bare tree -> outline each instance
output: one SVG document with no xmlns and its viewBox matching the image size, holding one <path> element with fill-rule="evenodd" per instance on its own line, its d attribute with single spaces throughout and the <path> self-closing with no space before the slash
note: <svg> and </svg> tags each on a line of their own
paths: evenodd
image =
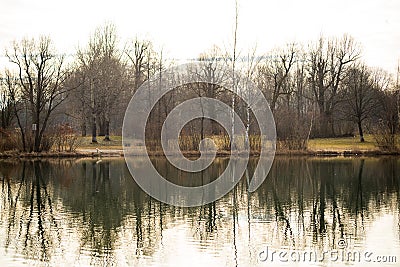
<svg viewBox="0 0 400 267">
<path fill-rule="evenodd" d="M 239 12 L 238 7 L 238 0 L 235 0 L 235 22 L 234 26 L 233 47 L 232 68 L 232 80 L 233 92 L 231 100 L 231 106 L 232 110 L 231 115 L 232 124 L 231 135 L 231 144 L 235 144 L 235 130 L 234 132 L 235 118 L 234 114 L 235 110 L 235 100 L 237 92 L 237 83 L 235 74 L 236 70 L 237 50 L 237 43 L 238 23 Z M 236 149 L 235 146 L 234 149 Z"/>
<path fill-rule="evenodd" d="M 378 115 L 379 120 L 376 127 L 374 131 L 374 137 L 379 147 L 384 150 L 388 151 L 392 151 L 397 150 L 397 143 L 396 133 L 398 132 L 399 126 L 397 93 L 392 91 L 387 90 L 381 92 L 379 100 L 381 103 L 381 107 L 380 111 Z"/>
<path fill-rule="evenodd" d="M 245 142 L 245 147 L 250 149 L 249 131 L 250 133 L 251 115 L 250 117 L 251 105 L 258 99 L 254 96 L 255 92 L 254 92 L 252 87 L 252 83 L 255 77 L 257 71 L 257 67 L 260 62 L 260 58 L 256 58 L 256 46 L 247 54 L 245 61 L 244 70 L 244 85 L 243 87 L 245 91 L 244 93 L 245 97 L 246 107 L 245 106 L 246 112 L 246 119 Z"/>
<path fill-rule="evenodd" d="M 15 97 L 19 96 L 26 104 L 32 124 L 28 127 L 33 133 L 34 138 L 33 151 L 37 152 L 41 150 L 42 139 L 47 127 L 49 119 L 54 110 L 65 100 L 70 88 L 63 87 L 63 83 L 69 74 L 64 67 L 64 56 L 57 56 L 51 42 L 50 38 L 46 37 L 41 37 L 37 40 L 33 40 L 23 39 L 20 43 L 14 42 L 12 50 L 6 52 L 7 58 L 16 66 L 18 74 L 17 75 L 18 80 L 17 87 L 8 87 L 13 88 L 17 91 L 9 92 Z M 23 140 L 24 145 L 23 149 L 27 150 L 28 148 L 25 140 Z M 29 130 L 21 128 L 21 132 Z M 27 136 L 23 135 L 23 139 Z"/>
<path fill-rule="evenodd" d="M 87 94 L 86 90 L 83 90 L 85 78 L 85 71 L 81 68 L 83 67 L 78 65 L 74 67 L 70 77 L 66 81 L 67 86 L 73 87 L 78 89 L 72 91 L 68 99 L 63 104 L 64 113 L 67 117 L 72 118 L 73 122 L 72 125 L 78 125 L 82 136 L 87 136 L 87 124 L 90 117 L 89 113 L 90 113 L 89 107 L 86 102 L 87 102 L 86 95 Z"/>
<path fill-rule="evenodd" d="M 229 74 L 225 70 L 226 60 L 219 47 L 213 46 L 211 49 L 201 54 L 198 59 L 200 64 L 198 69 L 192 69 L 188 70 L 190 75 L 194 76 L 194 79 L 200 78 L 200 80 L 207 81 L 207 83 L 193 84 L 187 88 L 191 90 L 199 97 L 206 97 L 216 99 L 220 97 L 222 93 L 226 90 L 223 85 L 226 81 Z M 211 134 L 218 134 L 217 125 L 215 122 L 211 122 Z M 205 138 L 204 129 L 204 118 L 202 116 L 200 130 L 201 128 L 201 139 Z M 220 111 L 214 110 L 209 110 L 210 114 L 215 114 Z"/>
<path fill-rule="evenodd" d="M 125 52 L 128 60 L 127 68 L 131 75 L 130 91 L 131 95 L 135 93 L 137 89 L 152 77 L 158 77 L 158 88 L 161 84 L 163 79 L 163 71 L 165 68 L 165 62 L 162 51 L 157 52 L 153 46 L 152 42 L 144 39 L 142 40 L 136 37 L 128 46 Z M 155 108 L 155 112 L 151 112 L 150 117 L 151 124 L 155 130 L 160 127 L 162 114 L 162 103 L 165 99 L 158 101 Z M 150 89 L 150 83 L 147 84 L 149 103 L 153 95 Z M 149 131 L 153 134 L 156 131 Z"/>
<path fill-rule="evenodd" d="M 91 115 L 92 142 L 97 143 L 97 127 L 99 127 L 99 135 L 105 136 L 104 140 L 108 141 L 110 133 L 110 124 L 111 118 L 114 114 L 115 107 L 119 104 L 120 98 L 128 85 L 125 62 L 121 59 L 123 54 L 118 47 L 118 40 L 115 26 L 111 24 L 106 24 L 98 28 L 90 40 L 87 48 L 78 50 L 78 66 L 77 70 L 82 80 L 79 89 L 79 96 L 84 104 L 88 109 Z"/>
<path fill-rule="evenodd" d="M 125 53 L 129 59 L 133 73 L 133 94 L 149 77 L 149 76 L 154 74 L 155 67 L 157 64 L 157 59 L 156 54 L 153 49 L 152 43 L 147 40 L 139 40 L 137 37 L 132 43 Z"/>
<path fill-rule="evenodd" d="M 357 43 L 349 35 L 345 35 L 339 39 L 332 39 L 326 40 L 325 38 L 321 37 L 318 42 L 310 47 L 309 55 L 308 59 L 309 63 L 308 69 L 309 77 L 309 82 L 314 95 L 315 100 L 318 106 L 321 117 L 320 134 L 323 136 L 334 136 L 333 112 L 339 100 L 338 96 L 341 83 L 345 76 L 348 68 L 360 57 L 360 49 Z"/>
<path fill-rule="evenodd" d="M 360 138 L 360 142 L 364 142 L 363 122 L 371 117 L 377 109 L 379 104 L 377 88 L 375 87 L 371 72 L 366 65 L 361 64 L 348 70 L 348 74 L 344 80 L 343 105 L 341 111 L 345 119 L 356 123 L 357 125 Z"/>
<path fill-rule="evenodd" d="M 295 63 L 296 52 L 296 48 L 295 44 L 289 44 L 283 49 L 277 49 L 270 54 L 269 56 L 265 57 L 265 61 L 260 64 L 258 68 L 258 77 L 259 86 L 262 88 L 270 102 L 270 107 L 272 112 L 274 112 L 276 108 L 279 98 L 283 95 L 290 95 L 293 89 L 290 85 L 290 72 L 293 67 Z"/>
<path fill-rule="evenodd" d="M 0 128 L 4 130 L 5 129 L 9 128 L 12 124 L 12 123 L 14 116 L 12 105 L 12 100 L 9 94 L 7 83 L 7 79 L 5 78 L 0 77 L 0 120 L 1 120 L 0 124 Z"/>
<path fill-rule="evenodd" d="M 379 103 L 379 108 L 376 113 L 378 121 L 374 130 L 374 137 L 378 144 L 381 149 L 390 151 L 397 150 L 397 140 L 396 135 L 399 129 L 399 101 L 398 103 L 399 96 L 399 92 L 396 88 L 396 86 L 393 82 L 391 75 L 384 71 L 379 69 L 375 69 L 372 73 L 372 78 L 374 87 L 378 88 L 379 92 L 378 99 Z"/>
</svg>

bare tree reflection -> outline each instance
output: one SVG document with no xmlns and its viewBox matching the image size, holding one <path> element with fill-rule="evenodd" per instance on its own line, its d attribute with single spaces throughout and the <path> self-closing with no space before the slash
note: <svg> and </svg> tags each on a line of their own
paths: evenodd
<svg viewBox="0 0 400 267">
<path fill-rule="evenodd" d="M 390 213 L 399 214 L 399 160 L 395 158 L 314 158 L 296 157 L 290 158 L 276 157 L 270 173 L 265 181 L 257 191 L 250 194 L 247 189 L 256 161 L 251 160 L 243 178 L 229 194 L 219 200 L 201 207 L 185 208 L 174 207 L 157 202 L 141 190 L 131 177 L 123 160 L 101 159 L 23 161 L 0 161 L 0 231 L 5 234 L 0 237 L 1 246 L 12 249 L 30 259 L 51 263 L 70 245 L 76 244 L 77 251 L 68 252 L 84 264 L 114 265 L 119 263 L 121 248 L 130 258 L 126 260 L 131 265 L 138 265 L 146 258 L 150 258 L 161 250 L 168 251 L 175 237 L 164 233 L 177 225 L 187 227 L 192 233 L 191 240 L 202 248 L 223 251 L 229 255 L 229 265 L 242 265 L 244 259 L 255 256 L 260 245 L 286 246 L 303 249 L 307 247 L 315 249 L 334 248 L 338 239 L 352 237 L 362 242 L 366 235 L 364 228 L 382 215 Z M 228 162 L 220 158 L 213 167 L 194 177 L 206 184 L 223 172 Z M 170 181 L 188 179 L 188 175 L 176 172 L 161 157 L 154 161 L 163 173 L 170 176 Z"/>
<path fill-rule="evenodd" d="M 362 176 L 364 165 L 365 160 L 361 158 L 361 162 L 358 174 L 358 178 L 357 189 L 355 205 L 355 232 L 357 233 L 358 226 L 357 219 L 360 213 L 362 226 L 364 229 L 364 210 L 365 206 L 363 198 L 362 183 Z"/>
<path fill-rule="evenodd" d="M 51 256 L 53 245 L 61 242 L 57 222 L 54 216 L 53 209 L 52 197 L 47 189 L 48 171 L 49 165 L 38 160 L 27 162 L 22 162 L 21 166 L 22 170 L 19 180 L 11 181 L 12 177 L 8 177 L 7 182 L 9 204 L 8 208 L 8 220 L 7 237 L 5 243 L 6 247 L 15 246 L 19 249 L 29 258 L 36 258 L 42 261 L 48 261 Z M 23 245 L 19 246 L 19 241 L 23 241 Z M 18 169 L 18 165 L 13 167 Z M 13 238 L 18 235 L 18 239 Z"/>
</svg>

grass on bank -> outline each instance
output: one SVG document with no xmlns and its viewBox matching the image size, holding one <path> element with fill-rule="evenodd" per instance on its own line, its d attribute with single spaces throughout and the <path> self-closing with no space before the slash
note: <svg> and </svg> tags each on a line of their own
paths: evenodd
<svg viewBox="0 0 400 267">
<path fill-rule="evenodd" d="M 374 139 L 373 135 L 365 135 L 365 142 L 361 143 L 358 137 L 352 137 L 330 138 L 324 138 L 310 139 L 308 145 L 308 149 L 312 151 L 371 151 L 379 149 Z M 122 136 L 110 136 L 111 141 L 104 141 L 104 137 L 100 136 L 97 139 L 98 143 L 91 143 L 91 136 L 81 137 L 79 144 L 78 149 L 122 149 Z"/>
<path fill-rule="evenodd" d="M 97 139 L 97 143 L 93 143 L 91 142 L 92 140 L 91 136 L 88 136 L 84 137 L 80 137 L 78 149 L 97 149 L 95 148 L 103 149 L 122 149 L 122 136 L 110 136 L 110 141 L 106 141 L 104 140 L 104 136 L 98 136 Z"/>
<path fill-rule="evenodd" d="M 377 144 L 374 139 L 373 135 L 364 135 L 365 142 L 360 142 L 359 136 L 353 137 L 329 138 L 318 138 L 309 140 L 308 149 L 312 151 L 321 151 L 319 150 L 326 151 L 363 151 L 378 150 Z"/>
</svg>

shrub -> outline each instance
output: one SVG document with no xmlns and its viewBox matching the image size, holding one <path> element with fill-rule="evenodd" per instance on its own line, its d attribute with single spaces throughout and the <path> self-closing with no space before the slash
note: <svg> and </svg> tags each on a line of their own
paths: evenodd
<svg viewBox="0 0 400 267">
<path fill-rule="evenodd" d="M 275 115 L 276 119 L 277 139 L 277 149 L 300 150 L 306 150 L 308 145 L 308 140 L 310 132 L 310 126 L 311 120 L 306 116 L 302 117 L 298 116 L 293 112 L 285 110 L 278 110 Z"/>
<path fill-rule="evenodd" d="M 56 151 L 61 152 L 65 151 L 67 152 L 71 152 L 75 151 L 80 144 L 81 140 L 78 135 L 74 130 L 69 124 L 61 124 L 56 127 L 54 131 L 48 135 L 44 136 L 42 142 L 44 152 L 45 151 L 49 151 L 53 146 Z"/>
<path fill-rule="evenodd" d="M 398 150 L 397 144 L 397 140 L 395 132 L 396 131 L 382 121 L 380 121 L 378 125 L 379 126 L 374 127 L 373 134 L 373 136 L 378 146 L 380 150 L 392 152 Z"/>
<path fill-rule="evenodd" d="M 21 149 L 22 146 L 20 140 L 19 134 L 17 131 L 13 130 L 5 130 L 1 128 L 0 129 L 0 152 L 15 150 L 17 150 Z"/>
</svg>

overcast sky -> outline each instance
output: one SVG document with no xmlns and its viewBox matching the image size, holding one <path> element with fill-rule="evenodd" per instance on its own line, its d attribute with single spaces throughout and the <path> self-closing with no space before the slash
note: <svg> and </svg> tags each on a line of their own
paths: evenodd
<svg viewBox="0 0 400 267">
<path fill-rule="evenodd" d="M 122 42 L 136 36 L 151 39 L 158 48 L 162 47 L 168 57 L 181 59 L 192 58 L 215 44 L 223 48 L 231 48 L 234 20 L 234 0 L 126 0 L 71 0 L 67 1 L 45 0 L 0 0 L 0 55 L 4 57 L 4 51 L 11 41 L 27 36 L 34 37 L 43 34 L 51 36 L 57 48 L 63 53 L 73 53 L 78 45 L 84 46 L 96 27 L 108 22 L 115 23 Z M 243 0 L 239 0 L 239 30 L 238 34 L 240 50 L 245 51 L 256 44 L 258 53 L 263 54 L 275 47 L 294 41 L 304 43 L 316 39 L 322 34 L 326 36 L 340 36 L 347 32 L 362 44 L 364 60 L 371 66 L 381 67 L 393 73 L 395 73 L 400 55 L 400 1 L 395 0 Z"/>
</svg>

